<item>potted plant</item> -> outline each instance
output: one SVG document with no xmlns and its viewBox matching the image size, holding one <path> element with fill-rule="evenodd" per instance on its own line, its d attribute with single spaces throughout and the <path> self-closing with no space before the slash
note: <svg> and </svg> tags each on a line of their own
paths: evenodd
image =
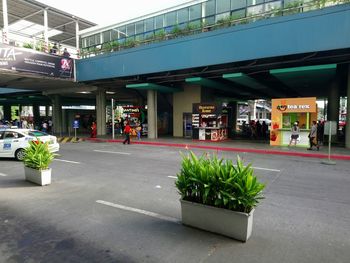
<svg viewBox="0 0 350 263">
<path fill-rule="evenodd" d="M 264 184 L 260 183 L 254 175 L 254 171 L 250 165 L 244 166 L 242 160 L 238 157 L 235 166 L 231 160 L 218 159 L 215 155 L 211 157 L 207 155 L 199 158 L 191 152 L 187 155 L 183 155 L 182 166 L 181 170 L 177 177 L 175 184 L 181 196 L 182 223 L 191 226 L 212 232 L 218 233 L 244 242 L 248 240 L 252 231 L 254 209 L 262 198 L 262 191 L 264 188 Z"/>
<path fill-rule="evenodd" d="M 24 166 L 25 174 L 25 180 L 38 184 L 42 186 L 45 185 L 49 185 L 51 182 L 51 168 L 49 168 L 50 163 L 54 160 L 55 154 L 50 152 L 48 147 L 48 143 L 43 143 L 38 140 L 36 141 L 31 141 L 28 147 L 25 148 Z"/>
</svg>

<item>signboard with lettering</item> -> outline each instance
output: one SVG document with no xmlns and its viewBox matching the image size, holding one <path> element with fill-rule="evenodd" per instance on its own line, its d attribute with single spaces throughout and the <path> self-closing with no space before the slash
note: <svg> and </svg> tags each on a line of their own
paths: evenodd
<svg viewBox="0 0 350 263">
<path fill-rule="evenodd" d="M 312 113 L 316 112 L 316 98 L 314 97 L 309 97 L 305 98 L 293 98 L 277 99 L 273 99 L 272 102 L 272 106 L 273 110 L 275 109 L 280 112 L 284 113 L 299 112 L 307 112 Z"/>
<path fill-rule="evenodd" d="M 123 107 L 123 113 L 127 114 L 132 113 L 140 113 L 140 108 L 138 107 Z"/>
<path fill-rule="evenodd" d="M 3 69 L 18 72 L 22 72 L 29 73 L 51 77 L 68 79 L 72 79 L 74 76 L 74 63 L 73 59 L 59 56 L 55 55 L 51 55 L 26 48 L 20 48 L 0 43 L 0 70 Z"/>
<path fill-rule="evenodd" d="M 201 104 L 199 105 L 198 106 L 198 112 L 204 114 L 208 114 L 216 112 L 216 106 L 214 105 L 209 105 Z"/>
</svg>

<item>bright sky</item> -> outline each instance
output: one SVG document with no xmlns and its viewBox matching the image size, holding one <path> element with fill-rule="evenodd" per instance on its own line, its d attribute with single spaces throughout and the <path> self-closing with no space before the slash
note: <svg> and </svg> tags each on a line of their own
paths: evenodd
<svg viewBox="0 0 350 263">
<path fill-rule="evenodd" d="M 171 7 L 191 1 L 189 0 L 97 0 L 99 1 L 88 0 L 38 0 L 37 1 L 85 19 L 89 21 L 94 22 L 99 25 L 109 25 L 124 21 Z"/>
</svg>

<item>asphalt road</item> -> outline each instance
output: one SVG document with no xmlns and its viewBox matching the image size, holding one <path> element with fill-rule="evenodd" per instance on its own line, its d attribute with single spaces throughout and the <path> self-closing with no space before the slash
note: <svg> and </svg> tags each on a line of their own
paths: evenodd
<svg viewBox="0 0 350 263">
<path fill-rule="evenodd" d="M 174 178 L 179 170 L 181 159 L 179 152 L 187 150 L 178 148 L 82 142 L 61 145 L 60 157 L 52 163 L 53 181 L 50 186 L 40 187 L 24 181 L 23 163 L 8 159 L 0 159 L 0 262 L 169 262 L 322 262 L 350 262 L 350 161 L 340 161 L 334 166 L 321 164 L 319 159 L 239 153 L 246 163 L 252 162 L 257 176 L 267 185 L 264 199 L 255 211 L 253 233 L 249 241 L 245 243 L 181 225 L 179 197 L 174 185 Z M 218 152 L 219 156 L 236 159 L 236 153 Z M 202 154 L 202 150 L 194 150 L 195 153 Z"/>
</svg>

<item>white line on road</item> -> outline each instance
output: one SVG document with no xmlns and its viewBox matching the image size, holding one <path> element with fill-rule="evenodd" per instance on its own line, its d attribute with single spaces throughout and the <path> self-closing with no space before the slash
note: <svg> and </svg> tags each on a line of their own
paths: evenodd
<svg viewBox="0 0 350 263">
<path fill-rule="evenodd" d="M 127 211 L 129 211 L 145 215 L 159 219 L 168 221 L 176 223 L 180 223 L 180 221 L 178 219 L 171 217 L 161 215 L 157 213 L 152 212 L 131 207 L 126 206 L 113 203 L 101 200 L 97 200 L 96 202 L 100 204 L 101 204 L 112 207 Z"/>
<path fill-rule="evenodd" d="M 0 172 L 0 176 L 4 177 L 8 175 L 7 174 L 1 173 Z"/>
<path fill-rule="evenodd" d="M 53 160 L 63 162 L 77 164 L 82 164 L 79 162 L 72 161 L 61 159 L 55 159 Z"/>
<path fill-rule="evenodd" d="M 177 179 L 177 176 L 166 176 L 169 178 Z"/>
<path fill-rule="evenodd" d="M 96 152 L 107 153 L 118 154 L 125 155 L 129 155 L 132 153 L 121 152 L 107 151 L 98 150 L 94 150 Z"/>
<path fill-rule="evenodd" d="M 281 170 L 275 169 L 264 168 L 258 167 L 254 167 L 252 166 L 251 168 L 259 170 L 263 170 L 277 172 L 281 172 Z"/>
</svg>

